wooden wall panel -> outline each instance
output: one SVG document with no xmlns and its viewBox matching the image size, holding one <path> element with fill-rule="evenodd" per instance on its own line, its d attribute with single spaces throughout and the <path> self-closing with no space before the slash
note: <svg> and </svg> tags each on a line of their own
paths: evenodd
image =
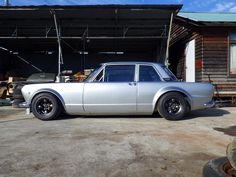
<svg viewBox="0 0 236 177">
<path fill-rule="evenodd" d="M 208 82 L 210 76 L 210 79 L 214 85 L 216 85 L 218 91 L 235 91 L 236 93 L 236 78 L 229 77 L 228 74 L 228 64 L 229 60 L 228 59 L 229 51 L 228 46 L 229 48 L 228 35 L 228 31 L 224 30 L 226 31 L 219 30 L 218 33 L 216 28 L 214 34 L 213 34 L 208 30 L 206 29 L 203 33 L 203 60 L 202 81 L 204 82 Z"/>
<path fill-rule="evenodd" d="M 195 37 L 195 61 L 197 62 L 198 60 L 201 61 L 201 66 L 202 64 L 202 51 L 203 47 L 202 42 L 202 36 L 198 34 L 196 34 Z M 195 63 L 195 78 L 196 82 L 201 82 L 202 78 L 202 66 L 200 67 L 197 66 L 197 63 Z"/>
<path fill-rule="evenodd" d="M 178 78 L 185 79 L 185 46 L 190 40 L 195 39 L 195 50 L 196 70 L 195 77 L 197 82 L 207 82 L 211 81 L 217 88 L 217 90 L 225 92 L 236 92 L 236 77 L 229 77 L 228 72 L 229 58 L 229 47 L 228 34 L 230 30 L 236 32 L 236 27 L 224 26 L 198 26 L 192 25 L 185 21 L 175 20 L 172 30 L 171 47 L 172 51 L 171 56 L 172 57 L 170 61 L 175 65 L 173 67 Z"/>
</svg>

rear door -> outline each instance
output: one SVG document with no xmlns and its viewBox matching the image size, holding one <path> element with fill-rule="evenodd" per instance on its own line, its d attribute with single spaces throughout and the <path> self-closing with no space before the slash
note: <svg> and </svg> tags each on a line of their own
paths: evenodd
<svg viewBox="0 0 236 177">
<path fill-rule="evenodd" d="M 163 85 L 162 83 L 163 83 L 161 78 L 154 66 L 150 65 L 139 65 L 139 73 L 137 87 L 137 112 L 140 114 L 152 114 L 153 110 L 153 106 L 156 104 L 152 101 L 154 101 L 154 97 L 157 92 Z"/>
<path fill-rule="evenodd" d="M 85 83 L 84 92 L 84 107 L 85 111 L 91 114 L 136 114 L 136 97 L 137 89 L 135 79 L 135 75 L 136 65 L 107 65 L 97 76 L 94 80 L 94 82 Z"/>
</svg>

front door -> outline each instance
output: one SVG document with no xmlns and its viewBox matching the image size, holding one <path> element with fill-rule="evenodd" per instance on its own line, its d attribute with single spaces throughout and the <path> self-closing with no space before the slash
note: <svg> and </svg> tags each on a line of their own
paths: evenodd
<svg viewBox="0 0 236 177">
<path fill-rule="evenodd" d="M 94 114 L 111 114 L 109 115 L 116 114 L 136 114 L 136 96 L 137 88 L 135 80 L 135 65 L 109 65 L 104 68 L 104 70 L 100 72 L 104 74 L 97 74 L 102 76 L 102 78 L 96 80 L 92 82 L 85 83 L 84 90 L 84 108 L 87 113 Z"/>
</svg>

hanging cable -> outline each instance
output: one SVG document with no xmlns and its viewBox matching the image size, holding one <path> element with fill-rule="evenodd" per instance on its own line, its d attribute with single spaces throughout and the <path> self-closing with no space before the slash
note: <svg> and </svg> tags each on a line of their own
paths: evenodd
<svg viewBox="0 0 236 177">
<path fill-rule="evenodd" d="M 22 57 L 17 54 L 13 54 L 16 53 L 4 47 L 0 47 L 0 49 L 6 51 L 11 55 L 13 55 L 25 63 L 29 65 L 35 69 L 40 72 L 43 72 L 41 69 L 32 64 Z"/>
</svg>

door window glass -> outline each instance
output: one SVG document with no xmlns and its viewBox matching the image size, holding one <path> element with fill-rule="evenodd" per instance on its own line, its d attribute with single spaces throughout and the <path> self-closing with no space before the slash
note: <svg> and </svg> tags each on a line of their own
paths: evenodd
<svg viewBox="0 0 236 177">
<path fill-rule="evenodd" d="M 161 81 L 161 80 L 155 69 L 151 66 L 147 66 L 141 65 L 139 68 L 139 81 L 142 82 L 152 82 Z"/>
<path fill-rule="evenodd" d="M 104 82 L 132 82 L 134 81 L 135 71 L 135 65 L 110 65 L 105 67 L 105 73 Z"/>
</svg>

